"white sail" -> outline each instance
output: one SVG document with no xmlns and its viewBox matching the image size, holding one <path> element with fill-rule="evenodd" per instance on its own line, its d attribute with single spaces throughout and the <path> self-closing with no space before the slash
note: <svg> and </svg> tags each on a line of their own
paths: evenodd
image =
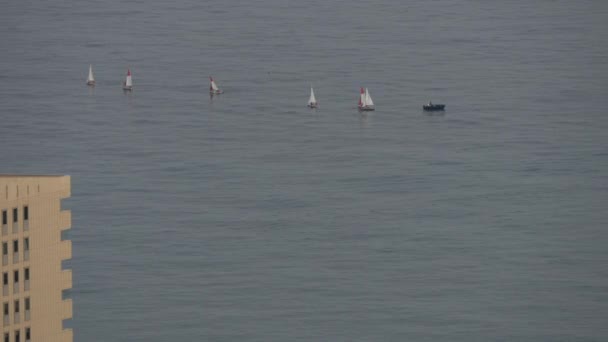
<svg viewBox="0 0 608 342">
<path fill-rule="evenodd" d="M 132 78 L 130 70 L 129 69 L 126 77 L 125 86 L 128 87 L 132 87 L 133 83 L 132 85 Z"/>
<path fill-rule="evenodd" d="M 366 97 L 364 92 L 363 91 L 360 95 L 360 107 L 365 107 L 366 105 Z"/>
<path fill-rule="evenodd" d="M 210 77 L 210 90 L 213 92 L 217 92 L 219 89 L 212 77 Z"/>
<path fill-rule="evenodd" d="M 365 100 L 364 105 L 366 106 L 370 106 L 370 107 L 374 106 L 374 104 L 367 88 L 365 90 Z"/>
<path fill-rule="evenodd" d="M 92 67 L 92 65 L 90 65 L 89 70 L 87 81 L 89 83 L 91 83 L 95 81 L 94 78 Z"/>
<path fill-rule="evenodd" d="M 314 94 L 313 88 L 311 86 L 311 90 L 310 97 L 308 103 L 308 105 L 316 105 L 317 103 L 317 101 Z"/>
</svg>

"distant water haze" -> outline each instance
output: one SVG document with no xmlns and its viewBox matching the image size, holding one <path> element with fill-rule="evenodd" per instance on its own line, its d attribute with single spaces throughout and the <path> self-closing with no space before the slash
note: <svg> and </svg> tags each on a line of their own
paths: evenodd
<svg viewBox="0 0 608 342">
<path fill-rule="evenodd" d="M 0 13 L 0 173 L 55 173 L 72 175 L 72 197 L 63 204 L 72 211 L 73 268 L 73 327 L 76 341 L 528 341 L 608 341 L 608 209 L 608 65 L 608 1 L 396 1 L 129 1 L 65 1 L 5 2 Z M 356 110 L 360 87 L 369 88 L 377 111 L 363 115 Z M 446 103 L 444 114 L 423 114 L 423 103 Z M 318 111 L 306 108 L 311 83 L 321 107 Z M 122 93 L 127 67 L 133 74 L 133 93 Z M 209 98 L 209 75 L 226 93 Z M 85 86 L 89 64 L 93 65 L 96 87 Z"/>
</svg>

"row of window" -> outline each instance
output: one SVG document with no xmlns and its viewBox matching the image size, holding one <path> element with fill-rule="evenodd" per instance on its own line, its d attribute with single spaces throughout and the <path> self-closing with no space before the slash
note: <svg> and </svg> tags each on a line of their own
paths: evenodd
<svg viewBox="0 0 608 342">
<path fill-rule="evenodd" d="M 19 212 L 18 208 L 13 208 L 12 211 L 12 222 L 15 223 L 19 221 Z M 9 220 L 8 219 L 8 210 L 2 210 L 2 225 L 7 225 Z M 23 206 L 23 220 L 28 222 L 29 218 L 29 207 L 27 206 Z"/>
<path fill-rule="evenodd" d="M 10 281 L 9 277 L 11 272 L 2 272 L 2 296 L 9 296 L 9 287 Z M 19 270 L 15 270 L 12 272 L 13 276 L 13 294 L 19 293 L 20 289 L 20 274 Z M 23 271 L 24 284 L 23 289 L 25 291 L 29 291 L 30 287 L 30 268 L 24 268 Z"/>
<path fill-rule="evenodd" d="M 9 233 L 9 224 L 8 226 L 9 219 L 8 214 L 10 213 L 6 210 L 2 210 L 2 222 L 1 229 L 2 236 L 7 236 Z M 19 222 L 19 212 L 18 208 L 13 208 L 12 211 L 13 215 L 12 216 L 12 233 L 15 234 L 19 232 L 20 225 Z M 22 223 L 23 231 L 29 231 L 29 206 L 23 206 L 23 221 Z"/>
<path fill-rule="evenodd" d="M 19 248 L 19 241 L 20 240 L 16 239 L 12 241 L 13 263 L 18 263 L 20 260 L 19 255 L 20 257 Z M 9 253 L 9 242 L 2 242 L 2 265 L 4 266 L 8 265 L 9 261 L 8 259 Z M 29 237 L 23 237 L 23 261 L 29 261 L 30 241 Z"/>
<path fill-rule="evenodd" d="M 30 327 L 26 327 L 22 330 L 24 330 L 25 339 L 22 341 L 27 342 L 31 342 L 31 329 Z M 13 334 L 14 338 L 14 342 L 22 342 L 21 337 L 21 330 L 15 330 Z M 10 342 L 10 333 L 5 331 L 4 336 L 4 342 Z"/>
<path fill-rule="evenodd" d="M 13 307 L 13 311 L 14 315 L 13 319 L 13 323 L 16 324 L 20 323 L 21 319 L 20 312 L 20 299 L 16 299 L 18 300 L 14 300 Z M 6 326 L 11 324 L 9 302 L 5 302 L 3 305 L 3 325 Z M 30 319 L 31 305 L 29 296 L 23 299 L 24 305 L 24 317 L 25 321 L 29 321 Z"/>
</svg>

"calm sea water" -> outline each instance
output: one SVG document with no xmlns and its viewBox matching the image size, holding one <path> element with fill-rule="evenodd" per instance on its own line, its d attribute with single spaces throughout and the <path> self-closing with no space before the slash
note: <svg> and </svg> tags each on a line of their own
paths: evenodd
<svg viewBox="0 0 608 342">
<path fill-rule="evenodd" d="M 74 260 L 65 265 L 74 270 L 74 319 L 75 341 L 595 341 L 608 340 L 608 43 L 608 1 L 474 1 L 278 1 L 115 1 L 91 2 L 67 1 L 8 1 L 0 12 L 0 173 L 55 173 L 72 175 L 73 196 L 63 204 L 73 211 Z M 359 86 L 368 87 L 378 110 L 362 115 L 355 110 Z M 420 108 L 427 100 L 447 104 L 447 112 L 428 116 Z M 209 99 L 207 76 L 214 75 L 226 94 Z M 129 66 L 136 86 L 132 94 L 123 94 L 120 85 Z M 322 107 L 314 112 L 305 107 L 311 82 Z M 93 64 L 98 86 L 91 90 L 84 85 L 89 63 Z"/>
</svg>

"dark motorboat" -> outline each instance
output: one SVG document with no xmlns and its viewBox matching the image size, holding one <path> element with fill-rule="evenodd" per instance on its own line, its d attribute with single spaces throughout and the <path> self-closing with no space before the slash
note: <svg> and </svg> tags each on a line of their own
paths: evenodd
<svg viewBox="0 0 608 342">
<path fill-rule="evenodd" d="M 424 105 L 423 106 L 423 110 L 428 111 L 442 111 L 445 109 L 445 105 L 443 104 L 433 104 L 433 103 L 429 101 L 429 103 Z"/>
</svg>

